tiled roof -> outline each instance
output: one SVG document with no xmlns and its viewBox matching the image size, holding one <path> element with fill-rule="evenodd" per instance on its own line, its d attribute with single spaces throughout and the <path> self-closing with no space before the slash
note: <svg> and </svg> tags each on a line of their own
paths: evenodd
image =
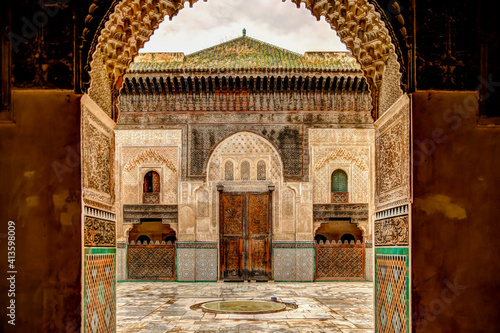
<svg viewBox="0 0 500 333">
<path fill-rule="evenodd" d="M 268 72 L 272 71 L 285 72 L 295 71 L 318 72 L 360 72 L 360 67 L 352 55 L 346 52 L 307 52 L 303 55 L 272 45 L 244 35 L 234 39 L 188 55 L 184 57 L 182 53 L 160 53 L 140 54 L 131 65 L 128 73 L 161 72 L 222 72 L 245 71 L 263 71 Z"/>
</svg>

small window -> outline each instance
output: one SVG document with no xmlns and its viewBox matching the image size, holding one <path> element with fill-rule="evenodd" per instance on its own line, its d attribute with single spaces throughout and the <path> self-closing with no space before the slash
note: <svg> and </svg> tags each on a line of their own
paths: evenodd
<svg viewBox="0 0 500 333">
<path fill-rule="evenodd" d="M 264 161 L 259 161 L 257 164 L 257 180 L 266 180 L 266 162 Z"/>
<path fill-rule="evenodd" d="M 137 243 L 142 242 L 143 244 L 146 240 L 146 244 L 149 244 L 151 240 L 150 237 L 149 237 L 145 235 L 142 235 L 137 238 Z"/>
<path fill-rule="evenodd" d="M 149 171 L 144 177 L 144 193 L 159 193 L 160 191 L 160 177 L 158 173 L 154 171 Z"/>
<path fill-rule="evenodd" d="M 331 192 L 348 192 L 348 182 L 347 175 L 343 170 L 337 169 L 332 173 L 331 180 Z"/>
<path fill-rule="evenodd" d="M 234 180 L 234 165 L 232 161 L 226 161 L 224 167 L 224 171 L 225 175 L 224 179 L 227 180 Z"/>
<path fill-rule="evenodd" d="M 243 161 L 241 164 L 240 173 L 241 171 L 241 180 L 250 180 L 250 163 L 247 161 Z"/>
</svg>

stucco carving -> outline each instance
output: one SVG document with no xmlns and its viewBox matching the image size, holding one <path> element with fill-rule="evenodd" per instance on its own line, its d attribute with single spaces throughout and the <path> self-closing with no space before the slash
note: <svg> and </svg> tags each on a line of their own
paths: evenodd
<svg viewBox="0 0 500 333">
<path fill-rule="evenodd" d="M 409 243 L 409 235 L 408 214 L 403 216 L 393 217 L 391 218 L 380 220 L 375 221 L 375 246 L 407 246 Z"/>
<path fill-rule="evenodd" d="M 180 146 L 182 143 L 182 130 L 148 130 L 134 129 L 132 130 L 116 130 L 116 139 L 117 145 L 148 146 Z"/>
<path fill-rule="evenodd" d="M 378 104 L 378 100 L 382 77 L 385 65 L 390 54 L 395 54 L 395 49 L 388 31 L 373 5 L 366 0 L 350 1 L 334 0 L 330 1 L 292 0 L 299 8 L 302 2 L 318 20 L 323 16 L 360 63 L 370 88 L 375 114 Z M 184 6 L 184 0 L 121 0 L 115 7 L 101 31 L 96 49 L 101 52 L 108 77 L 113 86 L 117 83 L 119 77 L 123 75 L 137 53 L 165 17 L 172 19 Z M 188 0 L 191 7 L 198 0 Z"/>
<path fill-rule="evenodd" d="M 84 235 L 84 245 L 94 247 L 113 247 L 116 245 L 116 241 L 115 222 L 111 221 L 103 220 L 98 218 L 85 216 Z"/>
<path fill-rule="evenodd" d="M 339 169 L 345 171 L 348 177 L 349 202 L 360 203 L 368 203 L 371 197 L 370 195 L 373 153 L 374 137 L 374 131 L 371 129 L 310 129 L 310 142 L 312 154 L 313 173 L 314 201 L 315 204 L 324 203 L 330 203 L 331 183 L 331 175 L 334 170 Z"/>
<path fill-rule="evenodd" d="M 94 54 L 89 75 L 91 76 L 92 80 L 92 84 L 89 89 L 88 94 L 96 103 L 109 117 L 113 117 L 112 90 L 112 86 L 110 81 L 107 75 L 107 70 L 105 60 L 105 56 L 100 50 L 96 50 L 95 54 Z"/>
<path fill-rule="evenodd" d="M 109 211 L 114 211 L 115 194 L 114 149 L 114 135 L 113 128 L 114 124 L 110 118 L 87 96 L 82 101 L 82 155 L 83 191 L 86 204 Z"/>
<path fill-rule="evenodd" d="M 376 189 L 375 204 L 377 210 L 385 209 L 407 203 L 410 198 L 410 129 L 409 106 L 409 98 L 404 94 L 376 123 L 376 152 L 377 156 L 376 177 Z"/>
<path fill-rule="evenodd" d="M 219 144 L 209 160 L 208 181 L 214 181 L 226 179 L 226 171 L 223 166 L 227 166 L 230 158 L 234 165 L 238 166 L 242 164 L 243 160 L 248 160 L 257 161 L 258 159 L 267 161 L 267 164 L 271 166 L 270 171 L 271 180 L 280 180 L 282 173 L 281 161 L 277 152 L 269 142 L 263 138 L 255 134 L 247 132 L 242 132 L 231 136 Z M 254 163 L 250 165 L 250 175 L 253 175 L 252 180 L 255 180 L 257 176 L 257 164 Z M 239 172 L 235 172 L 235 175 L 239 175 Z M 240 176 L 235 179 L 241 179 Z"/>
<path fill-rule="evenodd" d="M 195 230 L 195 214 L 193 210 L 190 206 L 183 206 L 179 212 L 179 235 L 178 240 L 194 240 Z"/>
<path fill-rule="evenodd" d="M 161 187 L 161 203 L 166 204 L 173 204 L 177 203 L 178 184 L 178 174 L 176 165 L 178 165 L 178 147 L 127 147 L 120 147 L 121 162 L 120 160 L 121 170 L 122 192 L 122 204 L 137 204 L 142 203 L 142 186 L 144 175 L 150 171 L 155 171 L 160 175 Z"/>
<path fill-rule="evenodd" d="M 144 151 L 139 155 L 127 162 L 127 163 L 123 168 L 123 172 L 129 172 L 135 167 L 148 161 L 153 161 L 158 162 L 165 165 L 173 172 L 177 172 L 177 168 L 170 160 L 166 158 L 155 149 L 150 148 Z"/>
<path fill-rule="evenodd" d="M 391 54 L 388 59 L 387 64 L 384 70 L 380 91 L 379 108 L 379 117 L 384 113 L 402 96 L 403 92 L 401 88 L 401 80 L 400 65 L 397 61 L 397 57 L 395 54 Z"/>
<path fill-rule="evenodd" d="M 116 157 L 118 174 L 117 190 L 119 195 L 118 204 L 142 204 L 142 186 L 144 175 L 149 171 L 155 171 L 159 173 L 161 182 L 160 204 L 178 204 L 178 183 L 180 151 L 182 140 L 182 130 L 147 130 L 135 129 L 133 130 L 115 130 L 117 153 Z"/>
</svg>

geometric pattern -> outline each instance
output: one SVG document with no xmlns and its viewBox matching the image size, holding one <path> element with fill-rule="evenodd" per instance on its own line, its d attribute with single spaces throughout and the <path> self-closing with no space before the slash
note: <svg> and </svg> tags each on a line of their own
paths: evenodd
<svg viewBox="0 0 500 333">
<path fill-rule="evenodd" d="M 85 281 L 85 295 L 84 299 L 85 309 L 85 332 L 94 333 L 115 332 L 115 253 L 107 253 L 105 254 L 86 254 Z"/>
<path fill-rule="evenodd" d="M 407 295 L 407 255 L 387 255 L 377 254 L 376 283 L 376 331 L 381 333 L 390 332 L 409 332 L 407 312 L 408 310 L 407 306 L 408 302 Z"/>
<path fill-rule="evenodd" d="M 296 281 L 296 256 L 295 249 L 276 248 L 273 249 L 274 279 L 276 281 Z"/>
<path fill-rule="evenodd" d="M 217 281 L 218 277 L 218 249 L 177 248 L 177 281 Z"/>
<path fill-rule="evenodd" d="M 196 254 L 195 252 L 196 260 L 195 273 L 196 277 L 195 281 L 217 281 L 218 274 L 217 270 L 218 266 L 218 249 L 196 249 Z"/>
<path fill-rule="evenodd" d="M 136 246 L 130 245 L 128 248 L 128 279 L 147 280 L 175 280 L 175 247 L 171 245 L 145 246 Z"/>
<path fill-rule="evenodd" d="M 314 257 L 315 253 L 313 248 L 273 248 L 273 273 L 275 281 L 314 281 Z"/>
<path fill-rule="evenodd" d="M 313 248 L 304 248 L 300 249 L 295 249 L 296 255 L 296 281 L 307 281 L 311 282 L 314 281 L 315 256 L 315 252 Z"/>
<path fill-rule="evenodd" d="M 317 279 L 330 278 L 364 278 L 364 245 L 360 244 L 356 245 L 340 244 L 317 244 L 316 248 L 317 254 L 317 266 L 316 277 Z"/>
<path fill-rule="evenodd" d="M 195 253 L 196 249 L 192 249 L 178 248 L 177 251 L 177 281 L 195 281 Z"/>
</svg>

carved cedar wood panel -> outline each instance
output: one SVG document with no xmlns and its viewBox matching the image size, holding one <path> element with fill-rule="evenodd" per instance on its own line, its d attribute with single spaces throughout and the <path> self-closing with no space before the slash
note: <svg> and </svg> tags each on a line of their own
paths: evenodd
<svg viewBox="0 0 500 333">
<path fill-rule="evenodd" d="M 150 245 L 146 246 L 135 246 L 129 245 L 128 250 L 128 279 L 147 280 L 175 280 L 175 247 L 172 245 L 162 245 L 154 246 Z"/>
<path fill-rule="evenodd" d="M 222 220 L 221 245 L 221 274 L 224 279 L 235 279 L 240 280 L 251 279 L 266 280 L 270 278 L 270 221 L 269 214 L 270 208 L 269 193 L 259 194 L 244 193 L 240 194 L 222 193 Z"/>
<path fill-rule="evenodd" d="M 364 278 L 364 244 L 316 244 L 316 251 L 317 264 L 316 271 L 316 279 L 354 278 Z"/>
<path fill-rule="evenodd" d="M 258 195 L 250 194 L 249 197 L 248 220 L 249 220 L 249 235 L 265 235 L 269 234 L 269 199 L 267 194 L 262 195 Z"/>
</svg>

